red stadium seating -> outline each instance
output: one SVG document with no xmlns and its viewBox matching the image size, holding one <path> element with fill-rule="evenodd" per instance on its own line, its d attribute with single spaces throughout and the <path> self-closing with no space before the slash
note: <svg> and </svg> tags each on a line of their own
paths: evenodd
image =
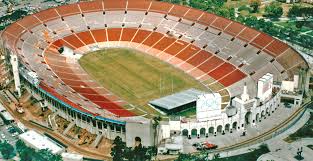
<svg viewBox="0 0 313 161">
<path fill-rule="evenodd" d="M 40 88 L 47 92 L 51 95 L 63 102 L 69 105 L 74 108 L 75 108 L 83 112 L 88 113 L 93 115 L 97 115 L 96 114 L 91 112 L 87 110 L 72 102 L 63 96 L 59 94 L 54 90 L 46 85 L 45 85 L 42 81 L 39 85 Z"/>
<path fill-rule="evenodd" d="M 288 45 L 282 42 L 275 39 L 271 44 L 267 46 L 265 50 L 270 54 L 275 57 L 283 53 L 289 48 Z"/>
<path fill-rule="evenodd" d="M 36 13 L 35 16 L 40 20 L 44 22 L 46 22 L 53 19 L 60 18 L 60 17 L 56 11 L 55 9 L 48 9 L 46 10 L 39 12 L 41 13 Z"/>
<path fill-rule="evenodd" d="M 213 55 L 203 50 L 201 51 L 194 56 L 186 62 L 189 62 L 187 63 L 194 65 L 192 66 L 197 66 L 199 65 L 210 58 L 210 57 Z"/>
<path fill-rule="evenodd" d="M 60 61 L 62 60 L 58 61 L 60 60 L 51 59 L 47 57 L 48 58 L 44 57 L 47 59 L 45 59 L 47 62 L 48 63 L 55 66 L 65 66 L 66 67 L 67 66 L 66 61 Z"/>
<path fill-rule="evenodd" d="M 154 32 L 142 43 L 148 46 L 152 46 L 153 45 L 160 40 L 163 36 L 161 33 Z"/>
<path fill-rule="evenodd" d="M 60 40 L 57 40 L 53 42 L 51 47 L 56 47 L 57 49 L 63 46 L 65 42 L 64 43 L 63 39 L 58 39 Z"/>
<path fill-rule="evenodd" d="M 191 9 L 192 10 L 189 10 L 183 18 L 186 19 L 190 20 L 191 21 L 195 21 L 199 19 L 203 13 L 203 12 L 199 10 L 195 10 Z"/>
<path fill-rule="evenodd" d="M 64 36 L 63 40 L 68 43 L 73 47 L 74 47 L 76 48 L 74 49 L 79 48 L 83 46 L 85 46 L 85 43 L 84 45 L 82 41 L 81 43 L 81 39 L 80 41 L 76 35 L 70 35 L 65 37 Z"/>
<path fill-rule="evenodd" d="M 81 13 L 78 5 L 76 4 L 70 4 L 68 5 L 63 5 L 57 8 L 56 9 L 59 14 L 64 17 L 65 16 L 73 15 L 75 14 L 79 14 Z"/>
<path fill-rule="evenodd" d="M 50 60 L 50 59 L 55 60 L 61 61 L 65 62 L 66 61 L 66 57 L 62 56 L 56 51 L 52 51 L 48 49 L 47 49 L 44 54 L 45 58 L 45 59 Z"/>
<path fill-rule="evenodd" d="M 249 42 L 253 40 L 259 33 L 259 32 L 255 30 L 248 27 L 246 27 L 237 37 L 245 41 Z"/>
<path fill-rule="evenodd" d="M 251 43 L 253 45 L 261 49 L 267 46 L 267 45 L 274 39 L 266 34 L 262 33 L 258 35 Z"/>
<path fill-rule="evenodd" d="M 89 12 L 102 11 L 103 11 L 103 5 L 101 0 L 95 0 L 97 1 L 83 2 L 79 3 L 80 8 L 83 13 Z"/>
<path fill-rule="evenodd" d="M 209 59 L 208 59 L 202 64 L 197 68 L 201 69 L 203 72 L 207 73 L 214 69 L 220 65 L 224 62 L 223 60 L 215 56 L 213 56 Z"/>
<path fill-rule="evenodd" d="M 230 74 L 218 81 L 222 84 L 226 87 L 227 87 L 233 84 L 246 77 L 246 75 L 239 70 L 237 69 Z"/>
<path fill-rule="evenodd" d="M 105 10 L 122 10 L 122 11 L 126 9 L 126 7 L 127 1 L 123 0 L 107 0 L 103 1 L 103 3 Z"/>
<path fill-rule="evenodd" d="M 97 42 L 103 42 L 107 41 L 107 35 L 106 37 L 107 32 L 106 34 L 106 29 L 99 29 L 97 30 L 92 30 L 91 32 Z"/>
<path fill-rule="evenodd" d="M 236 22 L 234 22 L 232 23 L 223 31 L 233 36 L 236 36 L 246 27 Z"/>
<path fill-rule="evenodd" d="M 78 80 L 82 79 L 80 78 L 71 72 L 71 69 L 69 68 L 66 69 L 66 67 L 59 66 L 58 65 L 59 69 L 64 69 L 62 70 L 54 70 L 54 71 L 58 76 L 59 77 L 62 79 L 74 80 Z M 54 69 L 56 66 L 52 64 L 49 64 L 49 66 L 53 66 L 50 68 Z"/>
<path fill-rule="evenodd" d="M 200 17 L 199 22 L 199 23 L 209 26 L 213 21 L 214 23 L 214 20 L 218 17 L 214 15 L 209 13 L 205 13 Z"/>
<path fill-rule="evenodd" d="M 111 29 L 107 29 L 108 39 L 108 41 L 119 41 L 122 29 L 120 28 L 109 28 Z"/>
<path fill-rule="evenodd" d="M 194 55 L 200 50 L 199 48 L 192 45 L 190 45 L 184 49 L 178 54 L 177 53 L 176 57 L 181 59 L 182 60 L 186 61 L 187 60 Z"/>
<path fill-rule="evenodd" d="M 152 3 L 149 9 L 149 11 L 161 13 L 167 14 L 169 11 L 173 6 L 172 4 L 159 2 L 157 1 L 152 1 Z"/>
<path fill-rule="evenodd" d="M 95 42 L 90 32 L 91 31 L 83 31 L 85 32 L 81 32 L 76 34 L 79 38 L 81 40 L 85 43 L 83 44 L 87 44 L 86 45 L 95 43 Z"/>
<path fill-rule="evenodd" d="M 95 86 L 97 86 L 97 83 L 93 82 L 85 82 L 82 80 L 77 79 L 77 80 L 62 79 L 63 82 L 70 86 L 92 86 L 90 85 Z"/>
<path fill-rule="evenodd" d="M 176 5 L 177 6 L 173 6 L 175 7 L 167 14 L 172 15 L 178 17 L 182 17 L 188 12 L 189 8 L 188 7 Z"/>
<path fill-rule="evenodd" d="M 54 69 L 52 70 L 56 72 L 61 72 L 70 73 L 73 71 L 69 68 L 66 68 L 58 66 L 57 66 L 50 64 L 49 63 L 50 68 Z M 70 79 L 72 78 L 67 78 Z"/>
<path fill-rule="evenodd" d="M 211 26 L 215 28 L 220 30 L 224 30 L 231 22 L 230 20 L 220 17 L 219 17 L 213 22 L 212 22 Z"/>
<path fill-rule="evenodd" d="M 173 43 L 170 47 L 165 50 L 165 52 L 169 54 L 174 55 L 178 54 L 184 47 L 188 45 L 188 44 L 182 41 L 178 40 L 177 41 Z"/>
<path fill-rule="evenodd" d="M 23 27 L 16 23 L 13 23 L 13 24 L 9 26 L 6 30 L 6 35 L 7 33 L 15 37 L 19 37 L 24 31 L 25 33 L 25 29 Z"/>
<path fill-rule="evenodd" d="M 147 11 L 149 7 L 151 2 L 143 0 L 128 0 L 128 2 L 127 9 L 130 10 L 140 10 Z"/>
<path fill-rule="evenodd" d="M 225 63 L 223 64 L 207 74 L 211 75 L 210 76 L 216 80 L 218 80 L 227 75 L 228 74 L 230 74 L 234 69 L 235 71 L 235 67 L 232 65 L 228 63 Z"/>
<path fill-rule="evenodd" d="M 155 44 L 153 48 L 157 49 L 161 51 L 162 51 L 168 47 L 170 45 L 174 43 L 176 39 L 167 37 L 163 37 L 157 44 Z"/>
<path fill-rule="evenodd" d="M 121 117 L 130 117 L 135 115 L 131 112 L 127 110 L 122 108 L 115 103 L 111 102 L 96 102 L 96 104 L 100 106 L 100 107 L 117 115 Z M 87 97 L 89 96 L 85 96 L 88 98 L 92 97 L 93 96 Z"/>
<path fill-rule="evenodd" d="M 135 36 L 132 41 L 132 42 L 141 43 L 143 40 L 144 42 L 144 39 L 148 36 L 150 35 L 148 34 L 152 33 L 150 31 L 142 30 L 138 30 L 137 34 Z"/>
<path fill-rule="evenodd" d="M 42 23 L 38 20 L 38 19 L 31 15 L 27 16 L 24 17 L 24 18 L 19 21 L 19 24 L 24 27 L 30 30 L 34 27 Z"/>
<path fill-rule="evenodd" d="M 131 112 L 125 109 L 124 109 L 115 103 L 109 100 L 103 96 L 99 95 L 90 95 L 93 93 L 86 94 L 88 93 L 81 93 L 84 97 L 90 100 L 93 100 L 94 103 L 98 105 L 102 108 L 107 110 L 121 117 L 128 117 L 133 116 L 135 115 Z"/>
<path fill-rule="evenodd" d="M 126 28 L 124 28 L 123 31 L 121 39 L 121 41 L 131 41 L 136 33 L 138 29 Z"/>
</svg>

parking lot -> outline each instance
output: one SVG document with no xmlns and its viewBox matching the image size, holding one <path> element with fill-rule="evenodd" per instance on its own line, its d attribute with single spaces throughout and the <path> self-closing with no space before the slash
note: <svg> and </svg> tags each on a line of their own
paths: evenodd
<svg viewBox="0 0 313 161">
<path fill-rule="evenodd" d="M 7 141 L 9 144 L 14 145 L 17 140 L 18 140 L 19 130 L 19 129 L 15 127 L 16 126 L 12 124 L 10 125 L 4 125 L 0 126 L 0 140 L 3 141 Z"/>
</svg>

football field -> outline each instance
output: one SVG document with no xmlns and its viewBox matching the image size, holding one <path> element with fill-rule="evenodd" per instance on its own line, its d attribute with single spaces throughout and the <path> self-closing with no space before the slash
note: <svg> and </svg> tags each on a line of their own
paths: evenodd
<svg viewBox="0 0 313 161">
<path fill-rule="evenodd" d="M 155 110 L 146 104 L 150 101 L 157 98 L 191 88 L 203 90 L 207 88 L 182 71 L 162 61 L 147 54 L 142 53 L 138 51 L 126 49 L 105 49 L 103 50 L 97 51 L 84 55 L 79 61 L 80 64 L 89 75 L 102 86 L 132 105 L 143 110 L 150 114 L 160 114 Z M 143 113 L 136 110 L 134 112 L 141 115 Z"/>
</svg>

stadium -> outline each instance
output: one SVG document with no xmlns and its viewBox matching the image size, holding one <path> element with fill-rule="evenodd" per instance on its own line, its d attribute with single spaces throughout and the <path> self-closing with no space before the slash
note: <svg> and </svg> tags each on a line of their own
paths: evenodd
<svg viewBox="0 0 313 161">
<path fill-rule="evenodd" d="M 286 99 L 299 106 L 302 102 L 302 96 L 293 95 L 307 89 L 308 77 L 304 69 L 308 69 L 308 64 L 300 54 L 285 43 L 262 32 L 225 18 L 185 6 L 156 1 L 122 0 L 97 0 L 99 1 L 81 2 L 49 9 L 27 16 L 7 27 L 1 36 L 4 40 L 4 44 L 10 56 L 16 91 L 20 93 L 21 83 L 37 98 L 46 101 L 49 108 L 60 116 L 93 133 L 112 140 L 118 135 L 131 147 L 135 137 L 140 137 L 144 146 L 154 145 L 164 139 L 170 138 L 174 133 L 189 139 L 222 135 L 240 130 L 244 131 L 248 125 L 256 124 L 279 108 L 281 100 Z M 160 125 L 154 126 L 156 116 L 161 116 Z M 155 135 L 158 130 L 157 140 Z"/>
</svg>

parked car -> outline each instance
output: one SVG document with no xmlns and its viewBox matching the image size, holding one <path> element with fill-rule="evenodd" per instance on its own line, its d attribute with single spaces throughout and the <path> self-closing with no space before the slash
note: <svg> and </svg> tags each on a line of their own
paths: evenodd
<svg viewBox="0 0 313 161">
<path fill-rule="evenodd" d="M 1 138 L 4 139 L 6 138 L 4 134 L 1 134 Z"/>
<path fill-rule="evenodd" d="M 217 145 L 206 142 L 203 142 L 202 145 L 203 149 L 209 150 L 214 149 L 216 149 L 218 146 Z"/>
<path fill-rule="evenodd" d="M 14 137 L 20 134 L 17 132 L 15 132 L 10 135 L 13 137 Z"/>
<path fill-rule="evenodd" d="M 204 143 L 194 143 L 193 146 L 198 150 L 207 150 L 216 149 L 218 146 L 217 145 L 206 142 L 202 142 Z"/>
</svg>

